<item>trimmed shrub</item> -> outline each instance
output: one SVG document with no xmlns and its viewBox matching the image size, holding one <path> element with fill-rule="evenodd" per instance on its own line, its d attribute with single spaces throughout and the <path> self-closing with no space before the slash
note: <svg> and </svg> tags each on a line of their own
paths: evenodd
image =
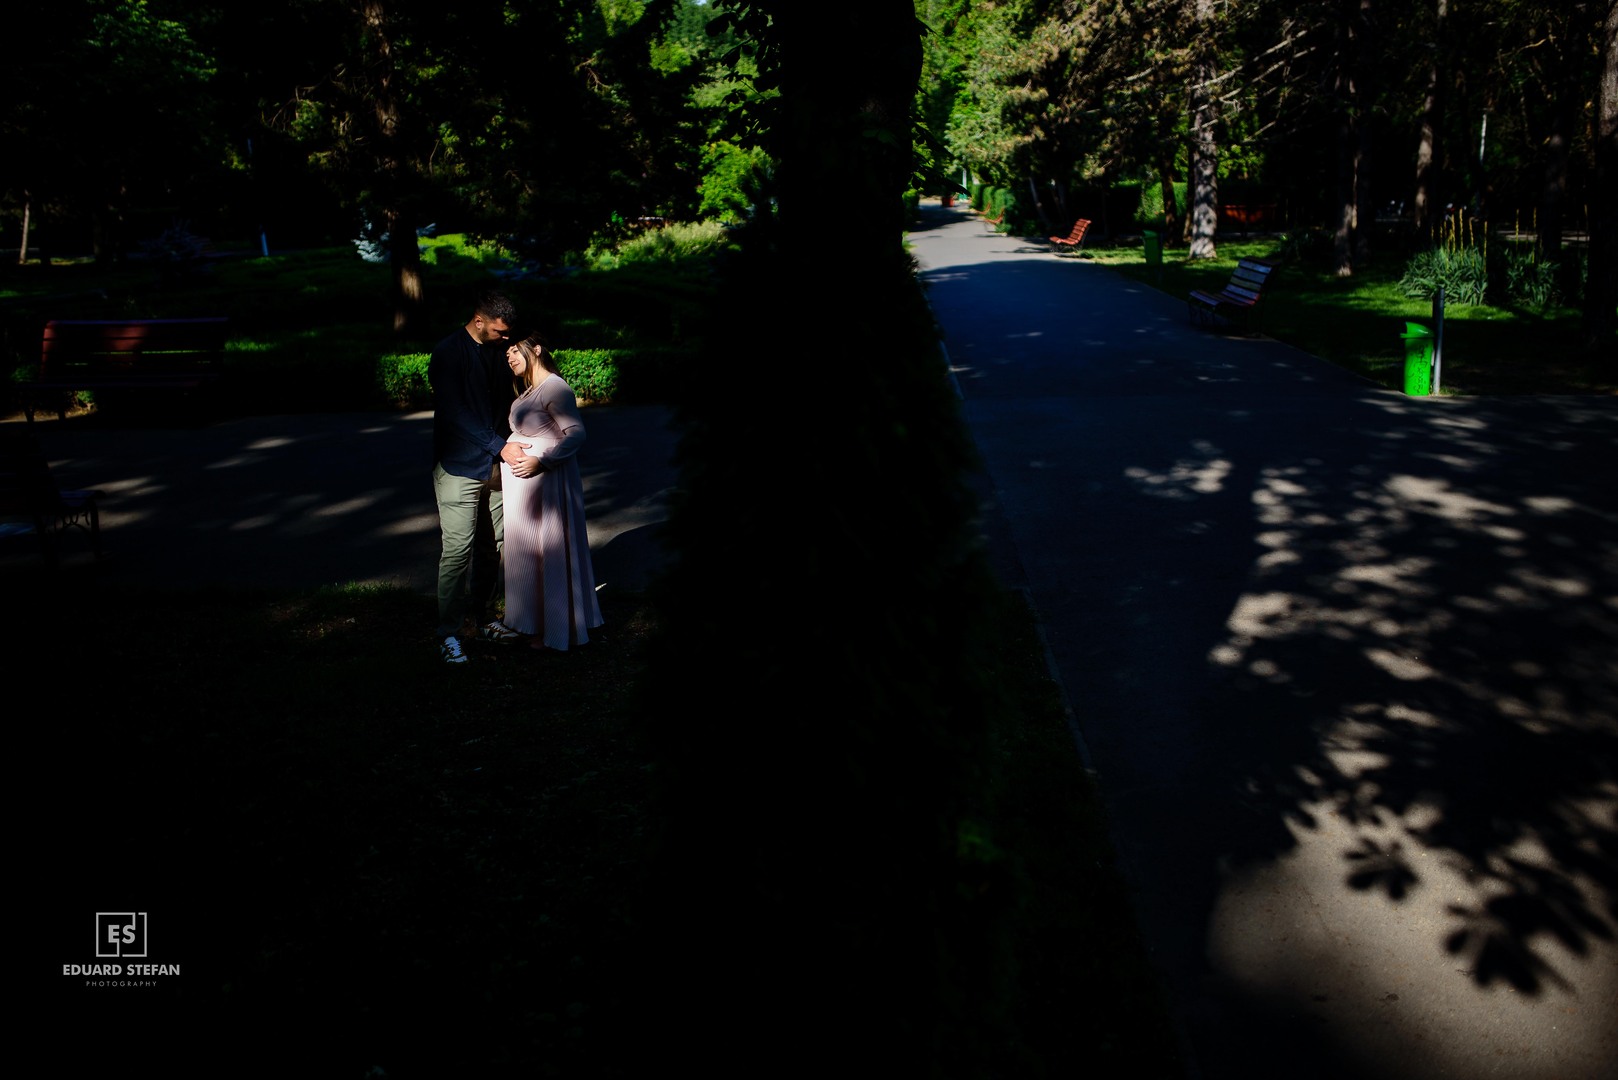
<svg viewBox="0 0 1618 1080">
<path fill-rule="evenodd" d="M 394 353 L 381 356 L 377 362 L 377 381 L 385 399 L 396 405 L 408 407 L 426 407 L 431 405 L 432 397 L 431 387 L 428 379 L 429 353 Z"/>
<path fill-rule="evenodd" d="M 604 403 L 612 400 L 616 393 L 619 380 L 618 351 L 606 349 L 557 349 L 557 359 L 561 376 L 573 390 L 581 403 Z"/>
<path fill-rule="evenodd" d="M 633 355 L 625 350 L 588 348 L 556 350 L 560 373 L 582 403 L 607 403 L 618 398 L 622 370 L 626 367 L 658 368 L 657 358 L 649 354 L 645 365 L 630 361 Z M 376 367 L 378 385 L 385 399 L 396 406 L 427 409 L 432 403 L 432 390 L 428 375 L 430 353 L 413 353 L 392 353 L 379 357 Z M 649 383 L 658 381 L 657 373 L 648 369 Z"/>
</svg>

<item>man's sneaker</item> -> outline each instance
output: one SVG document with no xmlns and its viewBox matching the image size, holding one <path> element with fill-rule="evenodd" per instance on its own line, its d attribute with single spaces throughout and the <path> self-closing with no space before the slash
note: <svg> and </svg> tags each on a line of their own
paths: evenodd
<svg viewBox="0 0 1618 1080">
<path fill-rule="evenodd" d="M 455 664 L 465 663 L 469 660 L 462 650 L 460 642 L 454 635 L 444 637 L 441 647 L 442 658 L 445 662 Z"/>
</svg>

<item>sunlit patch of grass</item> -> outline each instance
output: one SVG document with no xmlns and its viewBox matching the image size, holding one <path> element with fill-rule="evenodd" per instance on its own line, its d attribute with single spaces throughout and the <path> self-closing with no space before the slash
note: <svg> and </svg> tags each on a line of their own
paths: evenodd
<svg viewBox="0 0 1618 1080">
<path fill-rule="evenodd" d="M 1184 257 L 1184 248 L 1166 250 L 1160 276 L 1145 266 L 1141 248 L 1121 245 L 1091 249 L 1098 263 L 1181 298 L 1194 289 L 1216 289 L 1227 280 L 1241 257 L 1275 260 L 1278 267 L 1266 288 L 1261 322 L 1264 333 L 1395 389 L 1403 388 L 1403 334 L 1406 321 L 1435 326 L 1431 301 L 1405 296 L 1399 284 L 1405 262 L 1396 253 L 1380 257 L 1351 277 L 1338 277 L 1325 265 L 1285 259 L 1279 239 L 1220 242 L 1218 259 L 1192 262 Z M 1444 314 L 1442 389 L 1447 394 L 1618 393 L 1618 371 L 1596 351 L 1580 350 L 1578 311 L 1553 306 L 1538 314 L 1484 305 L 1447 304 Z"/>
</svg>

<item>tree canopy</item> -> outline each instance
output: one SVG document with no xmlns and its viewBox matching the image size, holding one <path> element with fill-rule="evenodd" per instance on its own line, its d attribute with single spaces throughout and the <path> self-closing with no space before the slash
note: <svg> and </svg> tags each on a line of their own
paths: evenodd
<svg viewBox="0 0 1618 1080">
<path fill-rule="evenodd" d="M 293 0 L 272 7 L 172 0 L 69 0 L 11 15 L 16 40 L 30 43 L 5 70 L 0 215 L 8 228 L 31 220 L 35 246 L 115 257 L 176 221 L 298 243 L 352 237 L 365 228 L 406 238 L 428 222 L 501 237 L 546 260 L 650 222 L 714 216 L 739 224 L 796 182 L 776 169 L 787 112 L 820 107 L 787 81 L 785 57 L 807 49 L 835 68 L 846 67 L 858 21 L 833 35 L 770 5 L 689 0 L 473 0 L 445 7 L 418 0 Z M 1611 188 L 1614 0 L 1318 0 L 1215 5 L 1208 0 L 914 0 L 921 40 L 912 137 L 893 160 L 930 188 L 977 180 L 1019 191 L 1020 211 L 1054 229 L 1098 212 L 1094 202 L 1120 183 L 1149 191 L 1167 229 L 1196 255 L 1212 254 L 1231 203 L 1266 206 L 1273 224 L 1331 236 L 1338 273 L 1352 274 L 1372 253 L 1379 219 L 1409 222 L 1420 239 L 1457 212 L 1535 236 L 1544 258 L 1558 260 L 1569 237 L 1589 256 L 1591 326 L 1612 324 Z M 402 324 L 410 320 L 411 245 L 395 248 Z M 878 73 L 906 82 L 911 57 L 877 57 Z M 852 128 L 837 137 L 865 147 L 869 136 Z M 812 18 L 835 28 L 840 17 L 816 10 Z"/>
</svg>

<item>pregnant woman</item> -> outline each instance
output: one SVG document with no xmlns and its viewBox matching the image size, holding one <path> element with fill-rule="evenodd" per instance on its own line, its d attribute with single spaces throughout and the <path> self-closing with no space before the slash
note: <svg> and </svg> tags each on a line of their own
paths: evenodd
<svg viewBox="0 0 1618 1080">
<path fill-rule="evenodd" d="M 511 441 L 531 444 L 527 455 L 515 466 L 503 463 L 505 597 L 507 633 L 530 635 L 532 648 L 562 650 L 588 641 L 588 630 L 602 625 L 586 529 L 582 485 L 576 454 L 586 436 L 573 391 L 558 373 L 552 351 L 537 334 L 530 334 L 509 347 L 506 356 L 519 392 L 510 409 Z"/>
</svg>

